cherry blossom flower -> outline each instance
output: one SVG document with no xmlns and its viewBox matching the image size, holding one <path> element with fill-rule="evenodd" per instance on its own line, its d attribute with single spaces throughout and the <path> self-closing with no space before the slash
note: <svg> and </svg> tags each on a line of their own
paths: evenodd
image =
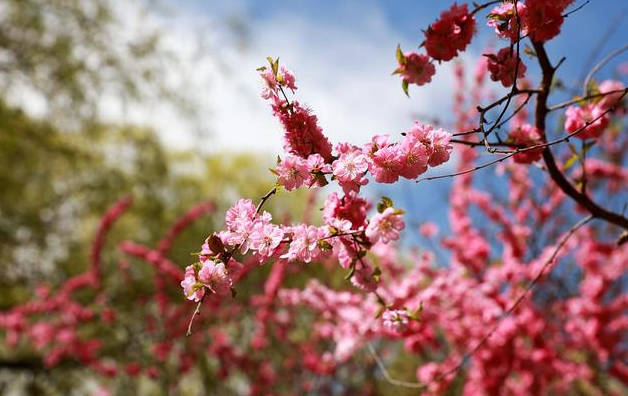
<svg viewBox="0 0 628 396">
<path fill-rule="evenodd" d="M 409 84 L 414 84 L 421 86 L 430 82 L 433 75 L 435 74 L 436 70 L 430 59 L 427 55 L 421 54 L 414 52 L 405 52 L 398 58 L 399 65 L 395 72 L 395 73 L 400 75 L 405 82 Z"/>
<path fill-rule="evenodd" d="M 202 264 L 202 268 L 199 270 L 198 279 L 202 284 L 214 293 L 221 296 L 224 296 L 230 293 L 232 281 L 223 262 L 215 262 L 211 260 L 207 260 Z"/>
<path fill-rule="evenodd" d="M 429 125 L 429 134 L 431 142 L 432 152 L 428 164 L 432 167 L 440 165 L 448 161 L 453 147 L 450 142 L 452 137 L 452 135 L 442 129 L 435 129 Z"/>
<path fill-rule="evenodd" d="M 537 128 L 529 124 L 523 124 L 512 131 L 509 136 L 509 139 L 514 143 L 515 147 L 529 147 L 541 144 L 542 142 L 542 138 Z M 513 156 L 513 160 L 518 163 L 528 164 L 536 161 L 540 159 L 543 148 L 539 147 L 531 150 L 527 150 L 516 154 Z"/>
<path fill-rule="evenodd" d="M 302 158 L 306 158 L 312 154 L 320 154 L 328 163 L 331 159 L 331 154 L 332 148 L 331 144 L 323 134 L 322 130 L 318 125 L 318 119 L 311 111 L 300 106 L 297 101 L 293 101 L 289 106 L 282 102 L 272 106 L 284 128 L 284 150 L 288 153 L 293 154 Z"/>
<path fill-rule="evenodd" d="M 599 101 L 598 106 L 603 110 L 610 110 L 613 106 L 618 107 L 622 104 L 617 102 L 622 98 L 623 92 L 617 92 L 603 96 Z M 606 80 L 599 84 L 598 89 L 601 94 L 606 93 L 614 91 L 620 91 L 626 88 L 624 84 L 620 81 L 614 80 Z"/>
<path fill-rule="evenodd" d="M 440 19 L 430 25 L 425 33 L 425 47 L 428 55 L 437 60 L 442 61 L 448 61 L 457 56 L 459 51 L 464 51 L 466 47 L 470 42 L 475 31 L 475 19 L 469 12 L 466 4 L 459 6 L 454 3 L 450 9 L 441 13 Z"/>
<path fill-rule="evenodd" d="M 508 2 L 492 9 L 488 17 L 487 25 L 494 28 L 497 36 L 501 38 L 509 38 L 513 42 L 517 39 L 519 26 L 518 28 L 517 20 L 513 3 Z M 521 21 L 521 15 L 525 14 L 526 4 L 520 1 L 517 1 L 517 12 Z M 521 36 L 524 36 L 528 33 L 522 29 Z"/>
<path fill-rule="evenodd" d="M 308 263 L 319 258 L 323 252 L 318 242 L 329 235 L 328 227 L 318 227 L 310 225 L 301 224 L 288 229 L 291 234 L 291 241 L 288 252 L 280 257 L 293 261 L 297 260 Z"/>
<path fill-rule="evenodd" d="M 487 66 L 492 81 L 500 81 L 504 87 L 509 87 L 513 85 L 516 73 L 517 79 L 524 78 L 525 76 L 526 67 L 521 59 L 516 57 L 514 50 L 508 47 L 499 50 L 497 54 L 490 54 L 486 55 L 488 59 Z"/>
<path fill-rule="evenodd" d="M 368 169 L 368 157 L 358 148 L 354 148 L 341 153 L 338 159 L 333 162 L 332 167 L 333 173 L 340 185 L 344 188 L 345 192 L 352 191 L 358 192 L 361 186 L 365 185 L 369 182 L 365 175 Z"/>
<path fill-rule="evenodd" d="M 573 136 L 581 139 L 596 138 L 602 135 L 608 126 L 609 124 L 609 115 L 598 105 L 592 103 L 582 106 L 570 106 L 565 112 L 566 119 L 565 124 L 565 129 L 570 133 L 574 133 L 577 131 L 582 130 Z M 588 122 L 590 125 L 586 126 Z"/>
<path fill-rule="evenodd" d="M 181 286 L 187 299 L 192 300 L 197 302 L 201 300 L 205 294 L 205 290 L 202 284 L 197 281 L 196 275 L 196 271 L 193 264 L 186 267 L 184 279 L 181 282 Z"/>
<path fill-rule="evenodd" d="M 400 231 L 404 229 L 405 225 L 400 214 L 393 208 L 390 207 L 385 209 L 382 213 L 378 213 L 372 217 L 365 231 L 366 236 L 374 243 L 380 240 L 384 243 L 394 240 L 398 240 L 400 235 Z"/>
<path fill-rule="evenodd" d="M 421 124 L 415 123 L 413 127 L 407 132 L 405 138 L 400 144 L 399 150 L 400 160 L 400 175 L 409 179 L 414 179 L 426 171 L 429 159 L 432 152 L 432 148 L 427 129 Z"/>
<path fill-rule="evenodd" d="M 383 325 L 391 331 L 398 332 L 400 333 L 405 331 L 408 327 L 410 320 L 407 311 L 403 310 L 395 309 L 388 309 L 383 312 L 381 317 Z"/>
<path fill-rule="evenodd" d="M 257 222 L 254 227 L 249 238 L 250 242 L 250 249 L 254 250 L 261 256 L 260 260 L 266 257 L 270 257 L 281 242 L 285 232 L 279 227 L 268 222 Z"/>
<path fill-rule="evenodd" d="M 278 176 L 277 183 L 282 186 L 288 191 L 293 190 L 307 183 L 311 179 L 307 161 L 298 157 L 289 155 L 278 163 L 275 169 Z"/>
<path fill-rule="evenodd" d="M 560 33 L 560 29 L 564 19 L 562 15 L 562 4 L 558 2 L 543 0 L 526 0 L 526 8 L 522 11 L 521 20 L 525 30 L 529 37 L 534 41 L 544 42 L 551 39 Z"/>
<path fill-rule="evenodd" d="M 369 164 L 369 170 L 377 182 L 384 183 L 395 183 L 399 178 L 400 174 L 402 157 L 400 151 L 396 146 L 391 145 L 386 147 L 381 148 L 371 155 L 371 160 Z"/>
</svg>

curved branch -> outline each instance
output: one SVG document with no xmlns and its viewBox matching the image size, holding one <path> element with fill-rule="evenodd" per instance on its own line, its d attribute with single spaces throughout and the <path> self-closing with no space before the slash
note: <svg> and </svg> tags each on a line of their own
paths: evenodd
<svg viewBox="0 0 628 396">
<path fill-rule="evenodd" d="M 542 157 L 547 168 L 549 174 L 552 179 L 562 191 L 576 202 L 589 211 L 594 217 L 598 217 L 627 230 L 628 230 L 628 218 L 616 213 L 610 211 L 600 206 L 589 197 L 576 189 L 558 167 L 552 152 L 550 146 L 546 146 L 542 152 Z M 536 121 L 535 125 L 542 134 L 545 140 L 546 119 L 548 112 L 547 101 L 551 87 L 552 80 L 556 69 L 552 65 L 542 42 L 531 41 L 536 52 L 542 72 L 542 79 L 539 90 L 535 112 Z"/>
</svg>

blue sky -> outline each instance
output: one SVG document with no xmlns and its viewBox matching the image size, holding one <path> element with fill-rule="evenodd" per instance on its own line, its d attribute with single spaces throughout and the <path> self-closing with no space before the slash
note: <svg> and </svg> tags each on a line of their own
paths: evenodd
<svg viewBox="0 0 628 396">
<path fill-rule="evenodd" d="M 423 87 L 411 87 L 411 99 L 405 98 L 399 86 L 399 79 L 389 75 L 395 67 L 394 49 L 399 42 L 405 50 L 416 49 L 422 40 L 422 32 L 450 2 L 432 0 L 412 1 L 390 0 L 320 0 L 316 1 L 244 0 L 182 0 L 176 2 L 178 10 L 196 24 L 208 27 L 214 39 L 220 42 L 219 55 L 228 60 L 229 77 L 219 82 L 212 122 L 212 146 L 281 154 L 281 129 L 270 114 L 266 103 L 258 97 L 259 83 L 254 68 L 264 63 L 265 55 L 279 56 L 298 76 L 298 99 L 309 105 L 319 117 L 322 127 L 333 142 L 348 141 L 359 144 L 366 141 L 374 134 L 389 133 L 397 136 L 417 119 L 426 122 L 435 117 L 443 121 L 450 120 L 451 100 L 454 87 L 450 62 L 440 65 L 432 83 Z M 561 80 L 570 85 L 586 71 L 582 68 L 593 54 L 595 61 L 628 41 L 628 0 L 592 0 L 583 9 L 569 16 L 563 26 L 563 34 L 547 45 L 554 62 L 563 56 L 568 57 L 559 72 Z M 392 189 L 388 186 L 370 183 L 369 192 L 374 195 L 390 195 L 396 198 L 398 205 L 410 209 L 410 216 L 420 221 L 433 220 L 446 230 L 447 222 L 446 202 L 450 179 L 417 185 L 412 182 L 404 182 Z M 495 38 L 491 30 L 485 26 L 483 14 L 478 17 L 478 34 L 473 44 L 459 59 L 472 71 L 476 60 L 488 45 L 498 49 L 507 44 Z M 628 61 L 628 52 L 602 70 L 599 77 L 609 77 L 617 64 Z M 534 60 L 523 58 L 528 65 L 528 76 L 534 80 L 538 73 Z M 614 33 L 600 43 L 600 38 L 612 23 L 619 23 Z M 242 26 L 240 40 L 233 33 L 233 26 Z M 435 169 L 436 173 L 451 172 L 451 167 Z M 478 177 L 494 175 L 493 170 L 485 170 Z M 551 101 L 558 102 L 565 99 L 556 94 Z M 584 2 L 576 1 L 572 8 Z"/>
<path fill-rule="evenodd" d="M 389 75 L 395 66 L 394 51 L 396 44 L 401 43 L 404 49 L 415 49 L 422 40 L 421 30 L 427 27 L 450 2 L 432 0 L 414 1 L 388 0 L 320 0 L 316 1 L 254 0 L 178 0 L 175 7 L 184 18 L 195 22 L 188 25 L 206 27 L 219 47 L 215 52 L 227 59 L 231 79 L 218 84 L 220 96 L 212 127 L 220 147 L 254 148 L 273 152 L 281 148 L 276 125 L 269 116 L 264 103 L 257 96 L 259 85 L 253 67 L 263 64 L 266 55 L 279 56 L 297 75 L 300 88 L 299 99 L 312 107 L 332 139 L 360 141 L 375 133 L 399 133 L 414 119 L 436 117 L 447 120 L 453 87 L 450 64 L 441 65 L 432 84 L 419 88 L 413 87 L 410 99 L 406 99 L 399 88 L 399 79 Z M 549 44 L 550 53 L 556 60 L 563 56 L 568 58 L 559 72 L 565 82 L 572 83 L 584 72 L 583 68 L 607 27 L 620 15 L 620 23 L 615 31 L 598 49 L 598 58 L 628 41 L 628 0 L 591 0 L 585 7 L 567 18 L 563 27 L 563 34 Z M 478 36 L 471 47 L 460 59 L 471 68 L 488 44 L 499 49 L 503 45 L 484 24 L 484 14 L 478 17 Z M 243 26 L 244 50 L 235 50 L 237 40 L 233 25 Z M 534 62 L 526 60 L 529 65 L 528 76 L 535 77 Z M 247 117 L 237 117 L 233 111 L 247 111 Z M 600 74 L 609 75 L 613 63 Z M 615 63 L 628 60 L 625 54 Z M 576 0 L 572 8 L 584 3 Z"/>
<path fill-rule="evenodd" d="M 416 49 L 422 40 L 422 31 L 452 2 L 432 0 L 316 0 L 165 0 L 171 4 L 166 12 L 173 20 L 163 24 L 166 42 L 183 59 L 186 75 L 194 84 L 190 92 L 203 106 L 200 124 L 212 134 L 199 140 L 183 119 L 174 114 L 154 108 L 131 110 L 132 121 L 155 126 L 169 145 L 188 148 L 192 147 L 211 152 L 227 150 L 250 151 L 268 153 L 268 162 L 259 166 L 268 168 L 282 151 L 281 128 L 271 114 L 268 105 L 259 95 L 261 84 L 255 69 L 265 63 L 266 55 L 277 56 L 297 74 L 298 100 L 311 107 L 332 142 L 347 141 L 357 144 L 365 143 L 372 135 L 387 133 L 397 137 L 416 120 L 428 123 L 436 117 L 446 125 L 450 119 L 454 82 L 451 62 L 440 64 L 431 84 L 421 87 L 411 87 L 409 99 L 401 91 L 399 78 L 390 74 L 396 66 L 395 47 L 400 43 L 405 50 Z M 559 77 L 569 85 L 578 79 L 592 54 L 595 61 L 628 41 L 628 0 L 592 0 L 584 8 L 568 17 L 563 26 L 563 34 L 547 45 L 554 63 L 562 56 L 568 57 L 559 72 Z M 398 205 L 410 210 L 409 216 L 421 221 L 433 220 L 446 230 L 447 219 L 446 203 L 450 179 L 416 185 L 412 182 L 401 183 L 392 190 L 386 185 L 369 184 L 369 192 L 374 195 L 390 195 L 397 199 Z M 478 32 L 473 44 L 458 60 L 471 72 L 477 60 L 489 45 L 497 49 L 508 44 L 495 38 L 480 14 L 478 18 Z M 601 71 L 600 77 L 609 77 L 620 62 L 628 62 L 627 52 Z M 528 70 L 527 75 L 536 83 L 538 75 L 534 60 L 524 57 Z M 193 60 L 199 37 L 202 38 L 203 61 Z M 601 43 L 600 38 L 610 25 L 619 22 L 615 31 Z M 452 172 L 451 164 L 435 169 L 435 174 Z M 495 174 L 493 170 L 484 170 L 477 177 L 488 177 Z M 558 95 L 551 97 L 552 104 L 565 98 Z M 584 3 L 577 0 L 572 8 Z M 120 6 L 126 12 L 126 2 Z"/>
</svg>

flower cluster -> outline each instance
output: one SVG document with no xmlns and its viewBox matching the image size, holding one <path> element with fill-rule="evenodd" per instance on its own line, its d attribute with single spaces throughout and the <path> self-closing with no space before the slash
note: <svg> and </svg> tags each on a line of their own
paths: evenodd
<svg viewBox="0 0 628 396">
<path fill-rule="evenodd" d="M 399 74 L 402 78 L 402 82 L 404 91 L 407 95 L 408 84 L 414 84 L 420 86 L 430 82 L 432 77 L 435 73 L 435 67 L 430 58 L 426 55 L 413 52 L 402 52 L 400 46 L 397 47 L 397 55 L 398 67 L 392 74 Z"/>
<path fill-rule="evenodd" d="M 600 137 L 609 125 L 610 117 L 607 111 L 602 108 L 599 104 L 590 103 L 582 106 L 570 106 L 565 112 L 566 119 L 565 122 L 565 128 L 568 133 L 575 133 L 575 137 L 582 139 L 596 138 Z"/>
<path fill-rule="evenodd" d="M 543 43 L 559 35 L 564 18 L 562 14 L 574 0 L 521 0 L 512 2 L 505 2 L 493 8 L 487 16 L 487 25 L 493 29 L 497 37 L 510 40 L 511 47 L 500 50 L 497 54 L 487 55 L 489 59 L 486 64 L 492 80 L 501 82 L 507 88 L 515 83 L 515 70 L 518 63 L 517 78 L 523 78 L 526 68 L 517 55 L 513 55 L 515 43 L 523 38 L 528 37 L 535 42 Z M 407 94 L 409 84 L 423 85 L 430 82 L 435 70 L 432 60 L 440 62 L 452 60 L 465 50 L 472 40 L 476 29 L 475 13 L 487 5 L 479 5 L 471 12 L 466 4 L 459 5 L 455 3 L 447 10 L 442 12 L 439 19 L 430 24 L 425 31 L 425 39 L 421 46 L 425 47 L 426 55 L 413 52 L 402 52 L 398 45 L 397 52 L 398 68 L 392 73 L 401 75 L 403 91 Z"/>
<path fill-rule="evenodd" d="M 529 124 L 524 124 L 516 127 L 509 135 L 509 141 L 513 143 L 513 147 L 518 148 L 527 148 L 541 144 L 542 144 L 542 138 L 537 128 Z M 513 156 L 513 160 L 518 163 L 527 164 L 534 162 L 540 159 L 543 148 L 541 147 L 536 148 L 520 152 Z"/>
<path fill-rule="evenodd" d="M 515 75 L 517 79 L 523 78 L 527 69 L 522 60 L 514 54 L 514 50 L 509 47 L 500 49 L 496 54 L 490 54 L 484 55 L 488 58 L 487 67 L 492 81 L 500 81 L 504 87 L 508 87 L 514 85 Z"/>
<path fill-rule="evenodd" d="M 497 36 L 501 38 L 508 38 L 513 43 L 520 37 L 529 36 L 532 40 L 540 42 L 546 41 L 552 39 L 560 33 L 560 29 L 564 19 L 561 13 L 574 1 L 570 0 L 547 1 L 549 0 L 526 0 L 525 3 L 522 1 L 517 1 L 516 11 L 512 2 L 505 3 L 492 9 L 489 15 L 487 25 L 494 28 Z"/>
<path fill-rule="evenodd" d="M 234 258 L 235 254 L 250 254 L 260 262 L 271 260 L 306 263 L 315 262 L 332 258 L 343 268 L 349 270 L 348 279 L 361 290 L 372 292 L 376 291 L 381 271 L 368 260 L 367 252 L 372 246 L 397 241 L 405 226 L 402 216 L 404 212 L 396 208 L 390 199 L 384 197 L 377 208 L 377 212 L 368 221 L 369 202 L 359 195 L 361 187 L 369 182 L 369 173 L 376 182 L 392 183 L 401 178 L 414 179 L 424 172 L 449 160 L 451 152 L 451 134 L 430 125 L 415 123 L 403 136 L 400 142 L 392 142 L 389 135 L 377 135 L 361 147 L 342 142 L 335 146 L 334 150 L 318 125 L 316 116 L 293 101 L 288 100 L 285 90 L 296 91 L 295 79 L 292 74 L 275 60 L 269 58 L 270 67 L 258 69 L 264 82 L 262 96 L 270 101 L 274 114 L 280 121 L 285 131 L 284 137 L 286 154 L 271 171 L 278 177 L 276 185 L 257 207 L 248 199 L 241 199 L 226 212 L 225 223 L 226 229 L 207 238 L 199 256 L 199 262 L 187 267 L 181 285 L 187 298 L 199 302 L 208 294 L 226 296 L 233 288 L 232 273 L 242 266 Z M 331 182 L 337 183 L 343 192 L 342 198 L 335 191 L 327 197 L 323 210 L 324 226 L 305 224 L 273 224 L 271 214 L 262 210 L 263 203 L 281 188 L 290 191 L 301 187 L 314 188 L 325 186 Z"/>
<path fill-rule="evenodd" d="M 431 24 L 425 33 L 425 40 L 424 44 L 428 55 L 434 59 L 440 61 L 448 61 L 452 59 L 465 49 L 470 42 L 475 31 L 475 19 L 468 9 L 466 4 L 461 5 L 453 4 L 450 9 L 441 13 L 440 19 Z"/>
</svg>

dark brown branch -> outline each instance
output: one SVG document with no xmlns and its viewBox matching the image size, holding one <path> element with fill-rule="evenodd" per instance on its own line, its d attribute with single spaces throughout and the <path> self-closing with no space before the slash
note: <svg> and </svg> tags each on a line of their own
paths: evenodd
<svg viewBox="0 0 628 396">
<path fill-rule="evenodd" d="M 601 207 L 591 200 L 587 195 L 580 192 L 575 188 L 558 167 L 555 160 L 552 152 L 550 146 L 546 146 L 542 152 L 542 157 L 547 168 L 549 175 L 563 192 L 586 209 L 594 216 L 605 220 L 620 227 L 628 230 L 628 219 L 616 213 L 607 210 Z M 555 69 L 552 65 L 545 50 L 543 43 L 532 41 L 542 72 L 542 79 L 539 90 L 535 112 L 536 124 L 537 129 L 543 134 L 545 140 L 546 118 L 548 113 L 547 102 Z"/>
</svg>

